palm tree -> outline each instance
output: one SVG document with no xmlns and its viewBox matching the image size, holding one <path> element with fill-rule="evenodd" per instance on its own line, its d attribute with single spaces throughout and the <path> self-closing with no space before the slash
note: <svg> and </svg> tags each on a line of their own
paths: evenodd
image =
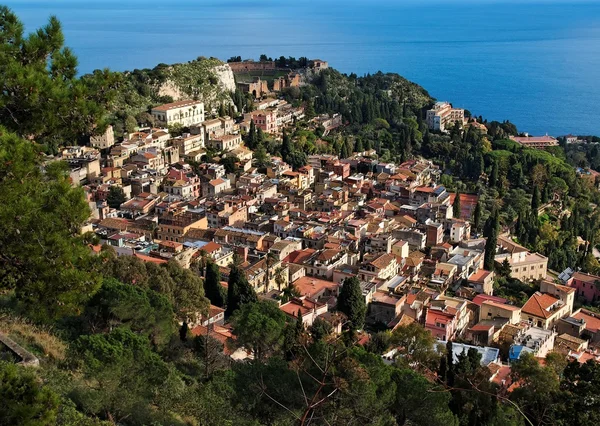
<svg viewBox="0 0 600 426">
<path fill-rule="evenodd" d="M 289 284 L 282 292 L 280 297 L 281 303 L 287 303 L 291 298 L 298 297 L 301 295 L 299 291 L 293 284 Z"/>
</svg>

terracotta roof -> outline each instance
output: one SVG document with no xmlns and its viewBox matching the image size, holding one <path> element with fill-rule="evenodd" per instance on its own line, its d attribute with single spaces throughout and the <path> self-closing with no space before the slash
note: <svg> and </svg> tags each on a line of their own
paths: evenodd
<svg viewBox="0 0 600 426">
<path fill-rule="evenodd" d="M 168 263 L 168 261 L 164 259 L 155 258 L 150 256 L 144 255 L 138 253 L 134 253 L 134 256 L 143 261 L 146 262 L 158 264 L 163 264 Z"/>
<path fill-rule="evenodd" d="M 537 292 L 530 297 L 530 298 L 522 308 L 522 312 L 538 317 L 547 319 L 547 318 L 551 317 L 554 311 L 549 311 L 548 308 L 560 300 L 548 294 L 544 294 Z"/>
<path fill-rule="evenodd" d="M 506 310 L 513 311 L 518 311 L 521 309 L 515 306 L 502 303 L 499 303 L 491 300 L 487 300 L 482 303 L 482 305 L 486 305 L 495 307 Z"/>
<path fill-rule="evenodd" d="M 488 271 L 484 269 L 480 269 L 469 277 L 468 281 L 473 282 L 482 282 L 493 272 Z"/>
<path fill-rule="evenodd" d="M 319 296 L 318 295 L 326 290 L 333 291 L 337 291 L 339 285 L 331 281 L 321 280 L 321 279 L 305 276 L 293 282 L 294 287 L 299 291 L 301 295 L 308 297 L 315 297 L 315 295 Z"/>
<path fill-rule="evenodd" d="M 585 310 L 586 309 L 582 309 L 575 313 L 572 317 L 579 320 L 584 320 L 586 324 L 586 329 L 593 333 L 599 332 L 600 328 L 600 314 Z"/>
</svg>

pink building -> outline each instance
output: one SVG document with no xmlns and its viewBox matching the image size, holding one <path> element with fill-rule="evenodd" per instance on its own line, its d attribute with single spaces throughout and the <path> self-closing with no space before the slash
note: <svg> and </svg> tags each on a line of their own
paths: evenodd
<svg viewBox="0 0 600 426">
<path fill-rule="evenodd" d="M 446 310 L 428 308 L 426 313 L 425 326 L 426 329 L 431 332 L 434 337 L 440 340 L 447 341 L 453 338 L 455 333 L 457 320 L 455 310 L 450 309 Z"/>
<path fill-rule="evenodd" d="M 568 286 L 576 289 L 576 297 L 584 298 L 586 302 L 591 303 L 600 300 L 600 277 L 580 272 L 575 272 L 567 283 Z"/>
</svg>

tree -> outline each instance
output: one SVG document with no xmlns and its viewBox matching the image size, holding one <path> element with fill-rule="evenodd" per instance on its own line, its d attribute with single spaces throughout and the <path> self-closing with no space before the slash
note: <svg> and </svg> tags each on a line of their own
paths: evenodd
<svg viewBox="0 0 600 426">
<path fill-rule="evenodd" d="M 328 322 L 319 317 L 317 317 L 313 323 L 309 328 L 309 332 L 315 341 L 319 341 L 330 335 L 333 331 L 333 326 Z"/>
<path fill-rule="evenodd" d="M 117 186 L 111 186 L 108 194 L 106 199 L 107 203 L 111 208 L 115 209 L 119 209 L 120 207 L 126 200 L 125 194 L 122 188 Z"/>
<path fill-rule="evenodd" d="M 86 307 L 83 316 L 85 323 L 85 328 L 91 332 L 107 332 L 119 326 L 125 326 L 137 333 L 148 337 L 156 346 L 164 346 L 174 332 L 173 308 L 165 296 L 150 290 L 119 282 L 114 279 L 110 278 L 104 280 L 101 288 L 90 301 Z"/>
<path fill-rule="evenodd" d="M 253 303 L 257 301 L 257 297 L 255 292 L 248 282 L 244 273 L 238 265 L 235 263 L 231 265 L 230 270 L 228 284 L 227 306 L 226 315 L 232 315 L 237 310 L 241 308 L 244 305 Z"/>
<path fill-rule="evenodd" d="M 541 366 L 537 359 L 531 353 L 522 353 L 518 361 L 511 365 L 511 378 L 514 383 L 518 382 L 519 386 L 510 395 L 511 400 L 518 404 L 521 409 L 532 422 L 537 425 L 548 424 L 557 424 L 555 418 L 555 414 L 557 407 L 553 402 L 557 401 L 559 388 L 559 376 L 549 367 Z"/>
<path fill-rule="evenodd" d="M 419 324 L 415 322 L 410 324 L 401 326 L 397 328 L 392 332 L 391 341 L 393 345 L 399 347 L 399 352 L 395 361 L 405 367 L 414 366 L 419 370 L 435 369 L 439 362 L 440 357 L 438 353 L 435 349 L 435 340 L 432 334 Z"/>
<path fill-rule="evenodd" d="M 396 385 L 396 389 L 395 403 L 392 407 L 392 411 L 395 415 L 398 425 L 417 424 L 436 426 L 454 426 L 458 425 L 457 419 L 448 407 L 450 399 L 450 394 L 443 391 L 443 388 L 430 382 L 423 376 L 409 369 L 396 369 L 392 375 L 392 380 Z"/>
<path fill-rule="evenodd" d="M 498 186 L 499 180 L 499 170 L 498 163 L 497 161 L 493 161 L 492 168 L 489 180 L 489 183 L 490 187 L 494 188 Z"/>
<path fill-rule="evenodd" d="M 17 298 L 29 312 L 32 317 L 42 321 L 77 313 L 100 286 L 100 280 L 96 270 L 96 258 L 91 256 L 89 250 L 80 234 L 81 225 L 88 219 L 90 213 L 81 188 L 72 188 L 65 164 L 60 162 L 48 163 L 42 171 L 41 160 L 38 154 L 40 148 L 30 141 L 26 141 L 0 130 L 0 176 L 5 177 L 0 180 L 0 256 L 0 289 L 15 289 Z"/>
<path fill-rule="evenodd" d="M 269 155 L 267 151 L 262 143 L 259 143 L 255 151 L 254 152 L 254 159 L 255 163 L 258 168 L 265 168 L 271 163 Z"/>
<path fill-rule="evenodd" d="M 220 307 L 224 307 L 226 304 L 227 292 L 221 284 L 221 275 L 219 266 L 213 262 L 211 262 L 207 265 L 206 272 L 206 277 L 204 281 L 204 288 L 206 297 L 210 300 L 211 304 Z"/>
<path fill-rule="evenodd" d="M 58 144 L 75 143 L 96 131 L 102 133 L 105 129 L 106 123 L 100 123 L 107 113 L 107 107 L 115 97 L 115 89 L 120 83 L 120 76 L 107 70 L 94 72 L 93 74 L 77 77 L 77 59 L 69 48 L 64 47 L 64 37 L 60 23 L 56 17 L 51 17 L 47 25 L 25 36 L 23 24 L 11 10 L 5 6 L 0 6 L 0 72 L 3 82 L 3 88 L 0 92 L 0 123 L 10 131 L 44 145 L 48 150 L 55 151 Z"/>
<path fill-rule="evenodd" d="M 283 342 L 283 334 L 286 322 L 286 316 L 276 303 L 269 301 L 258 301 L 258 302 L 243 305 L 238 312 L 232 318 L 233 332 L 237 338 L 235 344 L 252 349 L 257 360 L 261 361 L 270 354 L 277 351 Z"/>
<path fill-rule="evenodd" d="M 347 327 L 353 330 L 358 330 L 362 328 L 364 324 L 367 309 L 365 301 L 360 285 L 360 281 L 355 277 L 345 279 L 341 290 L 338 299 L 337 309 L 348 317 L 349 326 Z"/>
<path fill-rule="evenodd" d="M 0 412 L 0 424 L 9 425 L 42 426 L 46 425 L 50 426 L 56 424 L 59 401 L 59 397 L 46 387 L 42 386 L 32 372 L 11 363 L 0 361 L 0 398 L 2 405 Z"/>
<path fill-rule="evenodd" d="M 498 275 L 501 277 L 505 277 L 506 278 L 510 277 L 511 271 L 511 266 L 508 260 L 508 258 L 505 258 L 503 262 L 501 263 L 499 267 L 496 267 Z"/>
<path fill-rule="evenodd" d="M 285 128 L 284 128 L 283 132 L 282 145 L 280 150 L 283 161 L 284 161 L 289 164 L 289 162 L 291 155 L 293 151 L 293 148 L 291 144 L 291 139 L 287 132 Z"/>
<path fill-rule="evenodd" d="M 254 150 L 256 146 L 257 142 L 256 133 L 256 128 L 255 124 L 253 120 L 251 120 L 249 130 L 246 136 L 245 140 L 245 144 L 250 150 Z"/>
<path fill-rule="evenodd" d="M 96 384 L 92 387 L 78 387 L 72 394 L 73 400 L 86 413 L 108 419 L 123 420 L 134 414 L 137 422 L 141 424 L 151 424 L 154 410 L 163 411 L 168 407 L 156 406 L 160 400 L 159 395 L 168 395 L 172 390 L 175 372 L 151 349 L 147 338 L 139 335 L 123 327 L 119 327 L 107 334 L 97 334 L 81 336 L 69 348 L 69 359 L 73 367 L 77 369 L 84 379 Z M 168 406 L 171 401 L 164 397 L 162 402 Z M 173 424 L 172 420 L 164 423 Z"/>
<path fill-rule="evenodd" d="M 540 205 L 541 200 L 540 197 L 540 193 L 539 189 L 537 185 L 534 185 L 531 205 L 532 213 L 536 215 L 537 216 Z"/>
<path fill-rule="evenodd" d="M 452 207 L 453 211 L 453 217 L 456 218 L 460 218 L 461 216 L 461 208 L 460 191 L 455 192 L 455 197 L 454 202 Z"/>
<path fill-rule="evenodd" d="M 478 201 L 475 207 L 473 215 L 473 225 L 475 229 L 475 230 L 479 230 L 481 223 L 481 218 L 482 212 L 481 203 Z"/>
<path fill-rule="evenodd" d="M 484 262 L 484 268 L 490 271 L 494 271 L 494 261 L 496 250 L 498 233 L 499 223 L 499 217 L 498 212 L 496 209 L 490 218 L 489 229 L 486 241 L 485 249 Z"/>
</svg>

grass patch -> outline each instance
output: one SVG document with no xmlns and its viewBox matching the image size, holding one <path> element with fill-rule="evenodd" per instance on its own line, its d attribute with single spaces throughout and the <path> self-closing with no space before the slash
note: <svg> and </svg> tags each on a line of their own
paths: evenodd
<svg viewBox="0 0 600 426">
<path fill-rule="evenodd" d="M 0 331 L 6 334 L 17 343 L 37 356 L 41 362 L 55 362 L 65 360 L 66 344 L 52 333 L 50 329 L 35 325 L 23 318 L 17 317 L 8 312 L 4 311 L 0 313 Z"/>
</svg>

